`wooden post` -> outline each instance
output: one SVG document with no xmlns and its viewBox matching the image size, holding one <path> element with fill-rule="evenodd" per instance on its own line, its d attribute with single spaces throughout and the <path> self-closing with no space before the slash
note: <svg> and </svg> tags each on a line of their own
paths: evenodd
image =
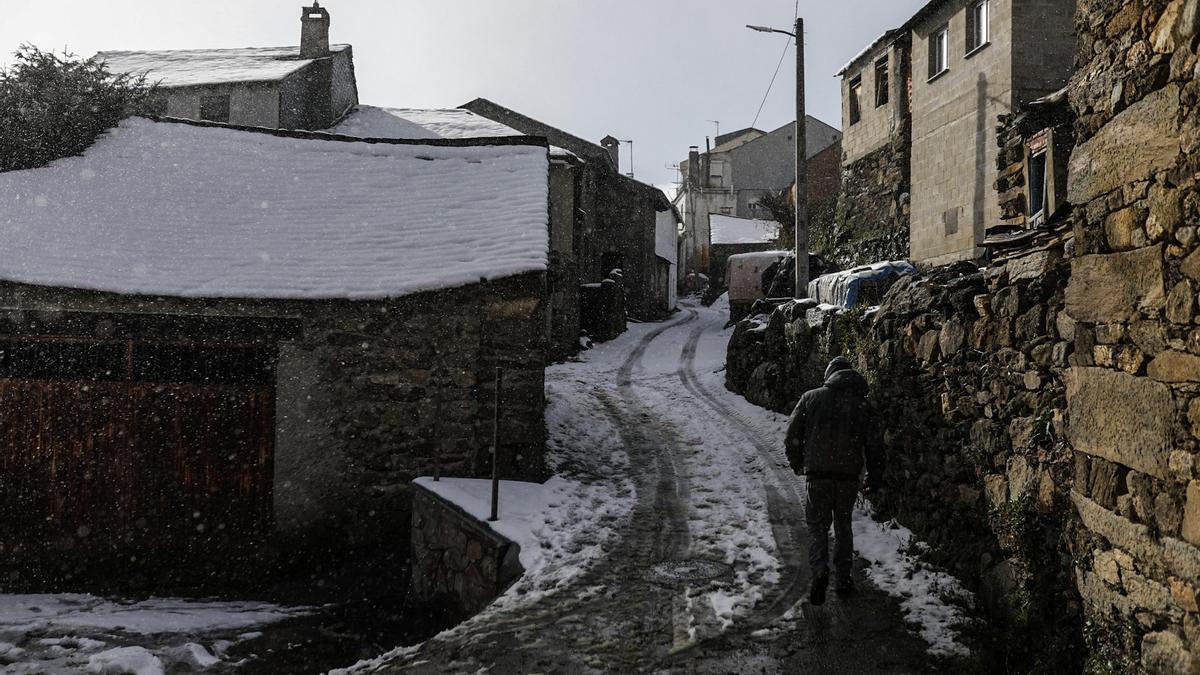
<svg viewBox="0 0 1200 675">
<path fill-rule="evenodd" d="M 489 521 L 493 522 L 498 520 L 499 481 L 499 445 L 500 411 L 502 381 L 503 369 L 497 366 L 495 380 L 494 415 L 492 455 L 492 479 L 491 508 Z"/>
</svg>

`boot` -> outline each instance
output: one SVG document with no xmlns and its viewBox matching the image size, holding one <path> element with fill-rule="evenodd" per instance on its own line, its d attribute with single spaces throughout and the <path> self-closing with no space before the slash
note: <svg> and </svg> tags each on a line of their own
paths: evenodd
<svg viewBox="0 0 1200 675">
<path fill-rule="evenodd" d="M 825 600 L 829 577 L 828 571 L 822 571 L 815 575 L 812 581 L 809 595 L 810 603 L 814 606 L 819 606 L 823 604 Z"/>
</svg>

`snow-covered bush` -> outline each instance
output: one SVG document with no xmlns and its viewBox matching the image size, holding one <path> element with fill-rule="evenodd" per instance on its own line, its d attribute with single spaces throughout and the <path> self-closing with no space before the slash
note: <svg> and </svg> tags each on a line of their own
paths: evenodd
<svg viewBox="0 0 1200 675">
<path fill-rule="evenodd" d="M 14 62 L 0 72 L 0 171 L 36 168 L 62 157 L 79 154 L 93 143 L 100 133 L 115 126 L 123 117 L 143 111 L 155 89 L 142 76 L 109 73 L 103 62 L 93 59 L 80 59 L 69 53 L 58 54 L 25 44 L 13 56 Z"/>
</svg>

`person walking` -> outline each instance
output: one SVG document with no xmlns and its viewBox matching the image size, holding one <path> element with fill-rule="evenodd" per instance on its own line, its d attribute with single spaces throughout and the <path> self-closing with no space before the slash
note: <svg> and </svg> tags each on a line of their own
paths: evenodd
<svg viewBox="0 0 1200 675">
<path fill-rule="evenodd" d="M 806 477 L 805 510 L 810 539 L 809 562 L 813 576 L 810 591 L 810 602 L 814 605 L 823 605 L 830 578 L 829 551 L 829 530 L 832 523 L 835 537 L 833 560 L 835 591 L 841 594 L 853 593 L 855 589 L 851 575 L 854 551 L 851 518 L 864 468 L 866 472 L 864 492 L 878 488 L 881 476 L 882 444 L 877 438 L 875 417 L 867 401 L 868 383 L 845 358 L 838 356 L 827 365 L 824 386 L 806 392 L 800 399 L 789 419 L 785 441 L 787 458 L 795 473 Z"/>
</svg>

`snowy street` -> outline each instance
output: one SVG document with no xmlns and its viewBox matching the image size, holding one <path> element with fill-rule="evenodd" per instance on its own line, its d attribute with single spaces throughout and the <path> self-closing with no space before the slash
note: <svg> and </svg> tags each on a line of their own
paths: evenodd
<svg viewBox="0 0 1200 675">
<path fill-rule="evenodd" d="M 872 522 L 864 505 L 855 514 L 860 593 L 814 608 L 807 604 L 808 577 L 801 482 L 785 463 L 781 440 L 786 418 L 753 406 L 723 388 L 726 306 L 721 302 L 712 308 L 688 306 L 664 324 L 633 324 L 629 333 L 583 354 L 580 361 L 552 367 L 547 372 L 554 500 L 530 534 L 541 550 L 521 552 L 526 574 L 490 607 L 465 623 L 426 642 L 353 667 L 347 672 L 477 672 L 558 672 L 676 670 L 684 672 L 759 671 L 917 672 L 931 668 L 931 656 L 958 652 L 954 629 L 963 614 L 943 598 L 966 597 L 951 577 L 925 568 L 906 554 L 907 531 Z"/>
</svg>

